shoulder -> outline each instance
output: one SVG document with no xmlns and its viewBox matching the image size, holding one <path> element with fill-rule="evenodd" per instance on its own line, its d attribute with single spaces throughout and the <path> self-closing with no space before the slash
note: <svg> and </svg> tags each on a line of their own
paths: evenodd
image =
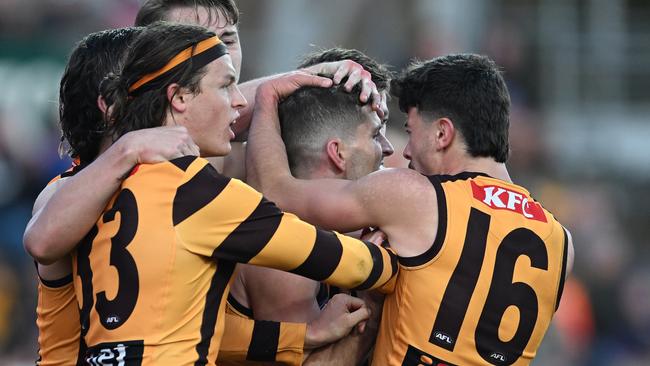
<svg viewBox="0 0 650 366">
<path fill-rule="evenodd" d="M 177 183 L 176 179 L 180 179 L 180 185 L 191 181 L 209 183 L 216 181 L 228 181 L 229 179 L 221 174 L 212 166 L 208 160 L 197 156 L 184 156 L 176 159 L 153 164 L 142 164 L 136 165 L 128 175 L 126 181 L 145 178 L 161 180 L 168 178 Z"/>
<path fill-rule="evenodd" d="M 381 170 L 370 174 L 364 177 L 359 179 L 359 184 L 366 186 L 374 194 L 388 195 L 388 197 L 407 198 L 413 197 L 413 194 L 421 194 L 431 190 L 431 184 L 427 177 L 411 169 L 397 168 L 390 168 Z"/>
<path fill-rule="evenodd" d="M 386 169 L 368 176 L 368 180 L 373 180 L 363 200 L 363 205 L 366 210 L 370 210 L 375 219 L 373 220 L 388 236 L 395 250 L 402 256 L 411 254 L 420 250 L 419 246 L 428 247 L 435 236 L 435 225 L 438 213 L 437 194 L 428 177 L 409 169 Z"/>
<path fill-rule="evenodd" d="M 65 182 L 67 178 L 65 177 L 57 176 L 57 178 L 53 179 L 39 194 L 35 201 L 32 212 L 32 215 L 38 211 L 45 206 L 45 205 L 54 194 Z"/>
</svg>

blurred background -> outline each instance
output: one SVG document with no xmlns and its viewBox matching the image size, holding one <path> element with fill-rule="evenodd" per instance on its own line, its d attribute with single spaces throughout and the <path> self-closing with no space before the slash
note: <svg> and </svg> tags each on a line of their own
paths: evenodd
<svg viewBox="0 0 650 366">
<path fill-rule="evenodd" d="M 359 49 L 398 71 L 414 58 L 425 59 L 449 53 L 468 52 L 487 54 L 502 67 L 512 95 L 510 176 L 524 186 L 573 232 L 576 252 L 574 274 L 567 282 L 561 306 L 540 351 L 535 365 L 650 365 L 650 142 L 650 41 L 650 2 L 643 0 L 303 0 L 236 0 L 241 10 L 240 35 L 244 55 L 242 81 L 292 69 L 297 65 L 300 56 L 319 47 L 339 46 Z M 139 0 L 0 0 L 0 229 L 0 365 L 30 365 L 36 358 L 37 329 L 35 325 L 36 285 L 34 266 L 22 249 L 22 235 L 35 197 L 51 178 L 67 168 L 71 162 L 58 156 L 57 93 L 59 79 L 72 46 L 89 32 L 132 24 L 139 5 Z M 397 151 L 389 164 L 404 166 L 401 154 L 405 139 L 402 129 L 405 117 L 393 102 L 388 134 Z"/>
</svg>

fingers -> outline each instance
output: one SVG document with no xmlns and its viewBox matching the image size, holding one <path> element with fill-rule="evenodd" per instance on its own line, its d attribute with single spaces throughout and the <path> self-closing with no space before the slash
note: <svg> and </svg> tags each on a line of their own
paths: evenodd
<svg viewBox="0 0 650 366">
<path fill-rule="evenodd" d="M 360 239 L 371 242 L 376 245 L 381 245 L 384 241 L 388 239 L 386 234 L 382 231 L 378 229 L 377 230 L 369 231 L 363 233 Z"/>
<path fill-rule="evenodd" d="M 163 133 L 167 133 L 170 143 L 177 142 L 176 153 L 171 153 L 174 155 L 179 155 L 175 157 L 192 155 L 193 156 L 198 156 L 200 152 L 199 147 L 194 142 L 186 128 L 183 126 L 175 126 L 163 131 Z M 176 158 L 172 156 L 167 158 Z M 161 138 L 161 142 L 165 142 Z"/>
<path fill-rule="evenodd" d="M 345 294 L 337 294 L 330 300 L 333 301 L 338 301 L 343 302 L 348 311 L 352 312 L 360 308 L 365 306 L 365 302 L 362 299 Z"/>
<path fill-rule="evenodd" d="M 371 95 L 372 99 L 371 104 L 373 111 L 375 111 L 380 119 L 384 121 L 385 115 L 385 113 L 381 106 L 381 99 L 382 99 L 379 93 L 375 90 Z"/>
<path fill-rule="evenodd" d="M 381 111 L 380 105 L 381 99 L 380 95 L 372 79 L 372 75 L 360 65 L 350 60 L 346 60 L 341 62 L 333 78 L 334 84 L 339 84 L 343 78 L 347 76 L 347 80 L 344 86 L 345 90 L 349 92 L 353 89 L 355 85 L 359 84 L 361 89 L 360 100 L 363 104 L 370 100 L 373 102 L 373 109 Z M 383 111 L 380 117 L 383 118 Z"/>
<path fill-rule="evenodd" d="M 180 156 L 189 156 L 187 155 L 195 156 L 199 156 L 200 154 L 200 150 L 198 146 L 194 142 L 190 140 L 190 142 L 181 144 L 178 149 Z"/>
<path fill-rule="evenodd" d="M 199 156 L 200 156 L 200 149 L 198 145 L 193 142 L 192 142 L 190 146 L 190 154 L 188 155 Z"/>
<path fill-rule="evenodd" d="M 286 97 L 298 89 L 305 86 L 328 87 L 332 86 L 332 80 L 328 78 L 309 74 L 301 71 L 299 71 L 286 74 L 281 76 L 276 79 L 270 81 L 262 87 L 263 93 L 271 97 L 270 101 L 278 101 Z"/>
<path fill-rule="evenodd" d="M 357 324 L 357 332 L 361 334 L 364 332 L 366 327 L 367 321 L 362 321 Z"/>
<path fill-rule="evenodd" d="M 370 318 L 371 313 L 369 308 L 364 305 L 364 306 L 352 312 L 348 315 L 348 318 L 350 322 L 350 324 L 355 325 L 361 322 L 366 320 Z M 365 328 L 365 325 L 362 327 Z"/>
<path fill-rule="evenodd" d="M 386 240 L 387 240 L 387 235 L 383 232 L 380 230 L 376 230 L 372 232 L 363 236 L 362 235 L 362 240 L 368 241 L 376 245 L 381 246 L 382 243 Z"/>
<path fill-rule="evenodd" d="M 379 99 L 374 98 L 379 98 L 379 94 L 377 90 L 376 86 L 371 79 L 371 74 L 364 70 L 362 74 L 361 83 L 361 87 L 360 100 L 364 103 L 370 100 L 376 103 L 379 103 Z"/>
<path fill-rule="evenodd" d="M 370 79 L 370 74 L 366 71 L 359 67 L 360 68 L 355 68 L 351 71 L 345 84 L 344 85 L 345 90 L 349 92 L 353 89 L 352 88 L 362 80 L 362 77 L 366 77 L 361 84 L 362 89 L 366 85 Z"/>
<path fill-rule="evenodd" d="M 366 320 L 368 320 L 371 314 L 370 309 L 366 305 L 364 301 L 358 298 L 342 294 L 337 295 L 345 296 L 342 300 L 346 301 L 346 306 L 349 312 L 348 319 L 351 329 L 356 326 L 359 333 L 363 333 L 365 329 L 366 325 Z"/>
<path fill-rule="evenodd" d="M 300 69 L 299 71 L 307 73 L 311 75 L 322 75 L 331 76 L 338 69 L 336 65 L 340 62 L 325 62 L 327 63 L 322 63 L 314 65 L 304 68 Z"/>
<path fill-rule="evenodd" d="M 350 69 L 355 65 L 360 67 L 360 65 L 359 65 L 354 62 L 347 60 L 340 62 L 337 69 L 332 78 L 335 85 L 339 85 L 343 78 L 349 75 L 351 71 Z"/>
</svg>

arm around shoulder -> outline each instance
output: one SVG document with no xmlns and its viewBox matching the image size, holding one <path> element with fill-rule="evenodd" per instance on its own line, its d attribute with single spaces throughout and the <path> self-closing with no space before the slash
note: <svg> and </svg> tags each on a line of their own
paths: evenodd
<svg viewBox="0 0 650 366">
<path fill-rule="evenodd" d="M 24 235 L 24 247 L 38 261 L 43 264 L 48 264 L 60 259 L 72 250 L 93 226 L 111 197 L 119 188 L 123 179 L 137 163 L 155 163 L 182 156 L 198 154 L 198 149 L 184 127 L 160 127 L 129 132 L 117 141 L 94 161 L 72 176 L 51 185 L 38 200 L 38 205 Z"/>
</svg>

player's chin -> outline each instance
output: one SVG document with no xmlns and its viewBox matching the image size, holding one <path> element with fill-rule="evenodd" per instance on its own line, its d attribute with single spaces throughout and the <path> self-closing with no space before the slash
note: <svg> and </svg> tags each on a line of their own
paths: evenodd
<svg viewBox="0 0 650 366">
<path fill-rule="evenodd" d="M 219 156 L 224 156 L 228 155 L 231 151 L 232 150 L 232 146 L 230 142 L 230 140 L 229 140 L 226 142 L 220 147 Z"/>
<path fill-rule="evenodd" d="M 229 140 L 224 140 L 217 144 L 216 144 L 209 149 L 202 150 L 201 155 L 205 157 L 218 157 L 225 156 L 229 154 L 232 148 Z"/>
</svg>

